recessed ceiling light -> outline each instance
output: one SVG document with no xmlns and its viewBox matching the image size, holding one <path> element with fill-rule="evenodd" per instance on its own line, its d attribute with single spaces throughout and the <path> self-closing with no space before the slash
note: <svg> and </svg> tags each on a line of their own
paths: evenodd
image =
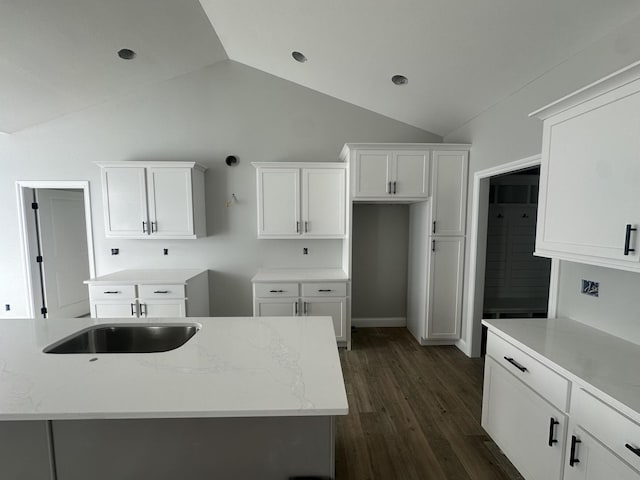
<svg viewBox="0 0 640 480">
<path fill-rule="evenodd" d="M 307 61 L 307 57 L 302 53 L 298 51 L 293 51 L 291 55 L 296 61 L 300 63 L 304 63 Z"/>
<path fill-rule="evenodd" d="M 121 59 L 128 60 L 132 60 L 136 55 L 136 53 L 132 50 L 125 48 L 118 51 L 117 54 Z"/>
<path fill-rule="evenodd" d="M 408 83 L 408 79 L 406 76 L 400 75 L 394 75 L 391 80 L 396 85 L 405 85 Z"/>
</svg>

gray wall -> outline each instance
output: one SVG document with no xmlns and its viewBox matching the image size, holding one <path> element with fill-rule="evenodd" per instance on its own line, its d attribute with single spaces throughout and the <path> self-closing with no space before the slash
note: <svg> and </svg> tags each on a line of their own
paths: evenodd
<svg viewBox="0 0 640 480">
<path fill-rule="evenodd" d="M 352 267 L 352 318 L 406 318 L 407 290 L 407 272 L 409 229 L 409 205 L 388 205 L 354 204 L 353 212 Z"/>
<path fill-rule="evenodd" d="M 0 307 L 0 317 L 22 317 L 26 315 L 26 296 L 17 215 L 15 180 L 90 180 L 97 271 L 99 275 L 126 268 L 164 268 L 187 267 L 211 269 L 212 313 L 216 315 L 248 315 L 252 313 L 250 279 L 261 266 L 317 266 L 325 264 L 341 265 L 341 241 L 305 241 L 311 253 L 303 257 L 301 243 L 293 241 L 281 242 L 256 239 L 256 212 L 255 171 L 250 161 L 336 161 L 342 145 L 347 142 L 438 142 L 440 137 L 231 61 L 224 61 L 202 70 L 151 86 L 91 108 L 6 136 L 0 135 L 0 203 L 3 207 L 0 243 L 0 306 L 11 304 L 10 313 Z M 92 162 L 121 160 L 196 160 L 207 166 L 206 191 L 208 237 L 191 241 L 107 240 L 104 236 L 99 168 Z M 228 154 L 240 156 L 239 166 L 230 168 L 223 164 Z M 233 192 L 239 200 L 229 208 L 224 205 Z M 120 256 L 110 256 L 110 248 L 120 248 Z M 162 248 L 169 248 L 169 256 L 162 256 Z"/>
<path fill-rule="evenodd" d="M 444 138 L 446 142 L 468 142 L 473 144 L 470 163 L 470 187 L 475 172 L 540 153 L 542 137 L 542 121 L 527 117 L 530 112 L 633 62 L 640 60 L 640 16 L 636 16 L 610 34 L 587 46 L 578 54 L 547 72 Z M 577 289 L 565 288 L 561 290 L 560 314 L 583 321 L 603 330 L 618 334 L 623 331 L 625 337 L 640 343 L 640 295 L 626 297 L 623 301 L 615 296 L 605 295 L 597 300 L 598 308 L 587 308 L 586 297 L 579 295 Z M 630 285 L 640 292 L 640 275 L 614 271 L 593 275 L 592 268 L 577 265 L 570 268 L 562 268 L 561 283 L 567 285 L 581 275 L 593 276 L 605 279 L 604 287 L 609 291 L 625 289 Z M 469 339 L 467 320 L 471 307 L 466 300 L 463 310 L 463 343 Z M 468 262 L 466 262 L 465 292 L 469 292 Z M 468 205 L 470 210 L 472 195 L 470 191 Z M 470 230 L 471 214 L 467 222 Z M 468 349 L 468 344 L 461 347 Z M 606 316 L 600 314 L 607 311 Z"/>
</svg>

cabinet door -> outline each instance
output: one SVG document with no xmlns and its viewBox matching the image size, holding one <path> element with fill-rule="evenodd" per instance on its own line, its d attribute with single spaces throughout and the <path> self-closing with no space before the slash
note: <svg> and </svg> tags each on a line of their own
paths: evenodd
<svg viewBox="0 0 640 480">
<path fill-rule="evenodd" d="M 346 170 L 337 168 L 302 169 L 302 217 L 303 223 L 302 227 L 303 235 L 307 237 L 344 237 L 345 233 L 346 191 Z"/>
<path fill-rule="evenodd" d="M 186 317 L 185 300 L 140 300 L 139 310 L 140 312 L 140 317 L 149 318 L 182 318 Z"/>
<path fill-rule="evenodd" d="M 433 151 L 432 180 L 432 233 L 436 235 L 465 235 L 467 189 L 468 152 L 464 151 Z"/>
<path fill-rule="evenodd" d="M 105 236 L 110 237 L 147 238 L 149 231 L 147 208 L 147 197 L 145 175 L 145 167 L 107 167 L 102 169 L 103 203 L 105 222 Z"/>
<path fill-rule="evenodd" d="M 391 179 L 389 174 L 389 170 L 393 157 L 393 153 L 389 151 L 373 151 L 357 150 L 355 156 L 355 161 L 353 198 L 366 197 L 391 197 L 392 190 L 390 186 Z"/>
<path fill-rule="evenodd" d="M 579 426 L 571 429 L 572 436 L 567 439 L 567 447 L 564 480 L 636 480 L 640 479 L 640 473 L 631 467 Z M 578 461 L 570 464 L 572 444 L 574 442 L 574 448 L 573 458 Z"/>
<path fill-rule="evenodd" d="M 302 299 L 303 303 L 302 311 L 304 315 L 311 316 L 328 316 L 332 317 L 336 339 L 339 341 L 346 341 L 347 337 L 346 328 L 346 298 L 311 298 L 307 297 Z"/>
<path fill-rule="evenodd" d="M 254 316 L 298 316 L 299 303 L 297 298 L 289 298 L 285 299 L 275 298 L 268 299 L 258 298 L 254 298 Z"/>
<path fill-rule="evenodd" d="M 404 151 L 395 153 L 394 152 L 393 159 L 391 177 L 394 197 L 410 198 L 424 198 L 428 197 L 429 191 L 429 151 Z"/>
<path fill-rule="evenodd" d="M 104 301 L 106 302 L 96 301 L 91 304 L 91 316 L 95 318 L 137 318 L 138 308 L 139 308 L 135 300 L 121 303 Z"/>
<path fill-rule="evenodd" d="M 640 92 L 614 100 L 615 92 L 604 95 L 545 121 L 543 133 L 543 151 L 540 186 L 539 217 L 535 251 L 543 255 L 560 257 L 551 252 L 566 253 L 565 259 L 590 262 L 588 258 L 610 259 L 618 263 L 627 263 L 637 268 L 640 257 L 640 242 L 637 231 L 630 234 L 630 247 L 636 251 L 624 256 L 627 223 L 636 228 L 640 227 L 640 204 L 637 193 L 637 184 L 640 174 Z"/>
<path fill-rule="evenodd" d="M 283 238 L 298 237 L 301 231 L 300 218 L 300 168 L 259 168 L 257 172 L 258 192 L 258 238 Z"/>
<path fill-rule="evenodd" d="M 490 357 L 486 357 L 482 417 L 482 426 L 523 476 L 529 480 L 560 480 L 563 468 L 563 456 L 567 426 L 566 416 L 551 405 L 498 364 Z"/>
<path fill-rule="evenodd" d="M 464 257 L 464 237 L 431 237 L 431 248 L 428 309 L 427 334 L 427 339 L 458 339 L 460 334 Z"/>
<path fill-rule="evenodd" d="M 189 237 L 194 237 L 193 208 L 193 202 L 191 176 L 191 168 L 175 168 L 159 167 L 147 169 L 147 176 L 149 207 L 150 229 L 151 236 L 172 238 Z"/>
</svg>

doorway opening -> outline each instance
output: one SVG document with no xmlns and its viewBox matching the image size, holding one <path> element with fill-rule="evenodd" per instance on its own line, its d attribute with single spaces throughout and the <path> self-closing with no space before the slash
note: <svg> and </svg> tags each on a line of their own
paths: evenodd
<svg viewBox="0 0 640 480">
<path fill-rule="evenodd" d="M 18 181 L 17 186 L 19 215 L 26 285 L 27 309 L 29 318 L 63 318 L 87 316 L 90 312 L 88 289 L 83 280 L 95 277 L 95 264 L 89 191 L 89 183 L 85 181 Z"/>
<path fill-rule="evenodd" d="M 484 342 L 481 322 L 482 318 L 517 317 L 553 317 L 555 313 L 555 289 L 558 273 L 557 262 L 533 256 L 537 215 L 538 180 L 541 159 L 538 155 L 477 172 L 474 176 L 469 261 L 469 287 L 467 291 L 467 304 L 466 325 L 468 344 L 464 350 L 469 356 L 476 357 L 482 354 Z"/>
</svg>

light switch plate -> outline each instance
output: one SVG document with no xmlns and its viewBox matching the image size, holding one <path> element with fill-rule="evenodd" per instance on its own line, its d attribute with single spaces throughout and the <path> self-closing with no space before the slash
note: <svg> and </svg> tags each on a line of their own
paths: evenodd
<svg viewBox="0 0 640 480">
<path fill-rule="evenodd" d="M 588 280 L 582 279 L 582 286 L 581 293 L 591 296 L 595 297 L 599 297 L 599 282 Z"/>
</svg>

